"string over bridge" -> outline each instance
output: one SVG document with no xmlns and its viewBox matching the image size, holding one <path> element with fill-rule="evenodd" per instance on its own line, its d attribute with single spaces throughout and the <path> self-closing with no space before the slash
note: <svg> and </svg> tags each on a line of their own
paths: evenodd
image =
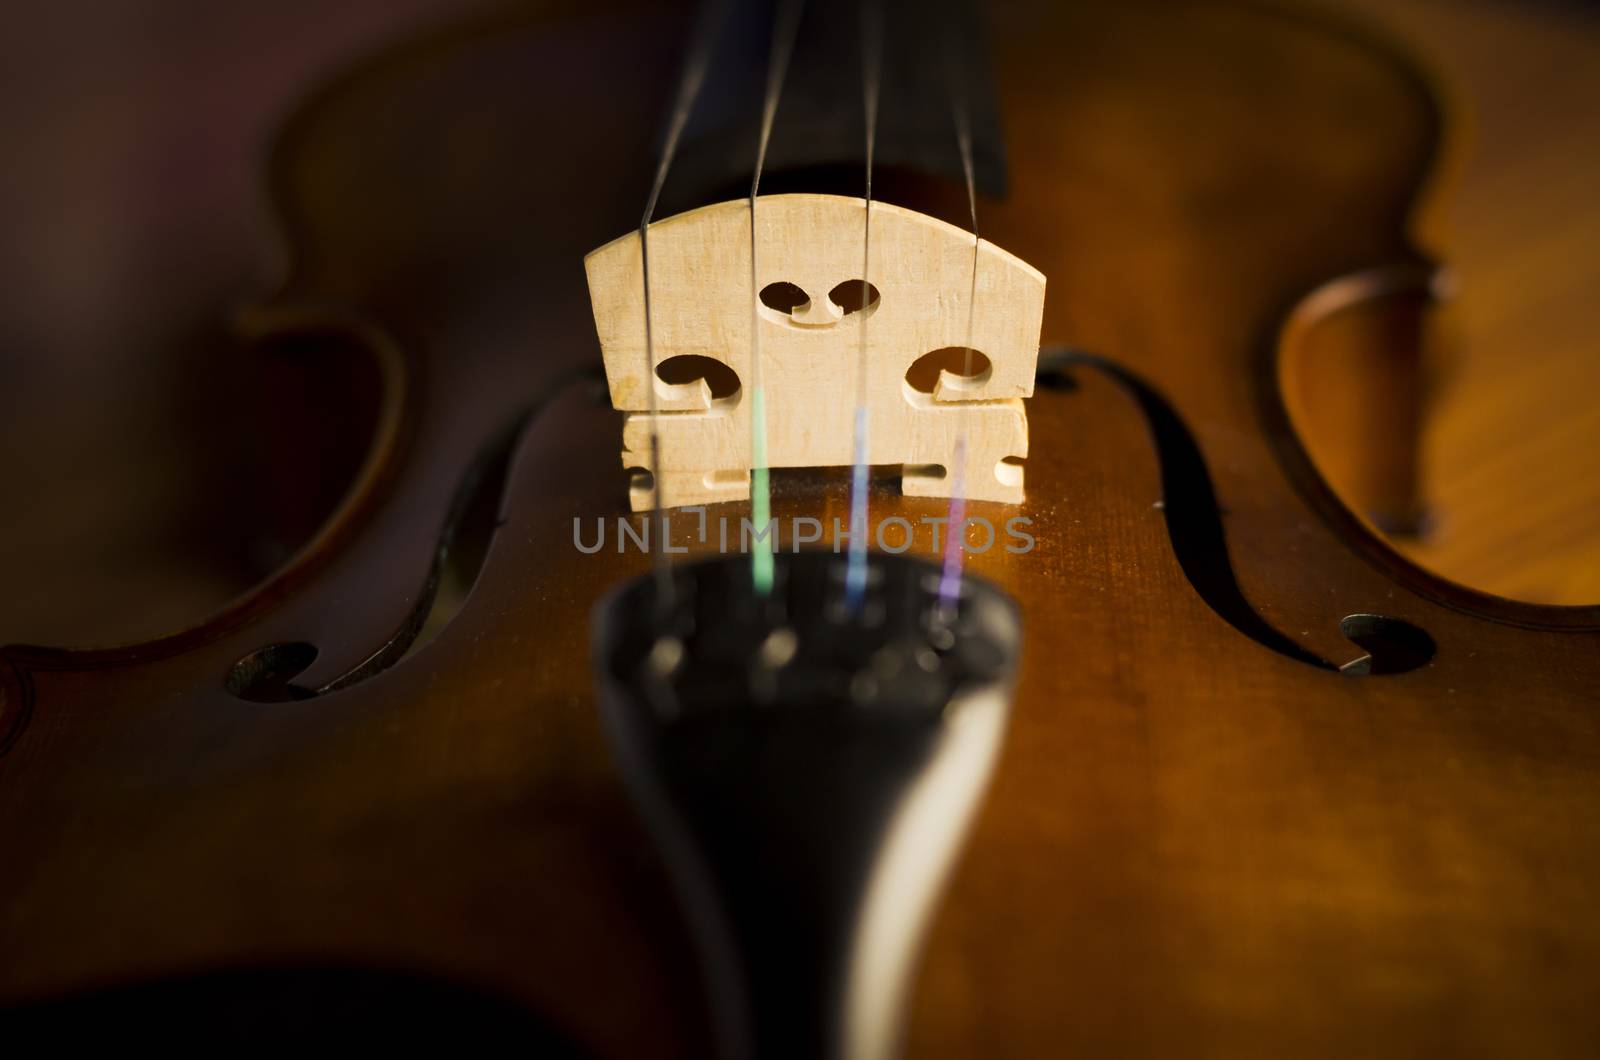
<svg viewBox="0 0 1600 1060">
<path fill-rule="evenodd" d="M 863 323 L 870 317 L 867 400 L 873 426 L 869 463 L 900 465 L 906 495 L 948 497 L 952 481 L 944 466 L 963 427 L 968 449 L 968 498 L 1019 504 L 1029 437 L 1023 398 L 1031 397 L 1042 325 L 1045 276 L 992 243 L 979 242 L 974 281 L 972 234 L 942 221 L 892 204 L 873 204 L 870 279 L 863 297 L 861 279 L 864 199 L 798 193 L 761 197 L 755 237 L 761 306 L 753 317 L 749 305 L 751 239 L 749 202 L 742 199 L 693 210 L 653 223 L 649 231 L 655 377 L 642 372 L 643 290 L 637 232 L 613 241 L 585 257 L 590 294 L 613 404 L 625 413 L 622 466 L 654 473 L 647 416 L 653 392 L 659 416 L 659 459 L 673 506 L 741 499 L 747 492 L 752 461 L 749 405 L 743 389 L 751 377 L 751 327 L 761 328 L 769 467 L 850 465 L 855 368 Z M 675 358 L 715 360 L 738 377 L 740 389 L 718 395 L 701 378 L 687 384 L 663 379 Z M 932 354 L 975 349 L 971 375 L 943 369 L 929 391 L 907 379 L 913 365 Z M 630 492 L 634 511 L 651 506 L 649 479 L 642 475 Z"/>
</svg>

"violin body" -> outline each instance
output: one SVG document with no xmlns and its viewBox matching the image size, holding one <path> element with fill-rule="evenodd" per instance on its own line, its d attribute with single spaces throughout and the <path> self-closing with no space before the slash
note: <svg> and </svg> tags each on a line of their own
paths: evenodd
<svg viewBox="0 0 1600 1060">
<path fill-rule="evenodd" d="M 983 235 L 1048 276 L 1040 386 L 1030 401 L 1026 499 L 1019 507 L 973 503 L 997 523 L 1024 514 L 1036 547 L 972 555 L 971 568 L 1015 599 L 1023 622 L 1022 667 L 998 765 L 923 951 L 905 1028 L 907 1055 L 1592 1055 L 1600 1040 L 1600 919 L 1600 609 L 1521 605 L 1447 584 L 1399 557 L 1333 492 L 1299 438 L 1279 381 L 1311 296 L 1342 278 L 1427 268 L 1406 230 L 1445 135 L 1432 96 L 1401 55 L 1340 24 L 1239 4 L 1015 5 L 991 12 L 996 93 L 1011 167 L 1007 197 L 980 205 Z M 666 873 L 628 796 L 596 710 L 588 615 L 605 592 L 649 569 L 639 550 L 574 548 L 573 529 L 628 516 L 617 416 L 604 397 L 582 255 L 635 225 L 683 14 L 589 3 L 520 9 L 417 40 L 350 71 L 295 114 L 276 145 L 269 182 L 285 246 L 282 280 L 242 322 L 254 336 L 326 335 L 373 358 L 384 388 L 372 450 L 347 499 L 315 539 L 271 580 L 205 623 L 147 644 L 91 652 L 9 646 L 0 670 L 0 1004 L 19 1021 L 104 1013 L 150 1028 L 171 1017 L 205 1029 L 243 1011 L 276 1028 L 334 1011 L 382 1036 L 472 1026 L 602 1056 L 709 1056 L 706 990 Z M 418 645 L 468 499 L 484 482 L 499 501 L 492 540 L 460 611 Z M 776 478 L 777 517 L 847 517 L 843 475 L 791 471 Z M 960 219 L 959 187 L 907 179 L 893 202 Z M 879 483 L 872 511 L 917 521 L 946 509 Z"/>
</svg>

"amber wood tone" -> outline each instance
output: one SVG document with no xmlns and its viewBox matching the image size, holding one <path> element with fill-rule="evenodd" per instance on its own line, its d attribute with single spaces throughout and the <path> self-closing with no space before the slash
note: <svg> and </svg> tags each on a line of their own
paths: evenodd
<svg viewBox="0 0 1600 1060">
<path fill-rule="evenodd" d="M 1600 162 L 1600 84 L 1600 11 L 1588 4 L 1516 4 L 1349 0 L 1375 23 L 1404 39 L 1433 73 L 1452 124 L 1463 128 L 1448 149 L 1441 194 L 1434 195 L 1418 221 L 1419 234 L 1447 264 L 1453 288 L 1434 365 L 1423 440 L 1422 481 L 1432 523 L 1421 540 L 1401 543 L 1409 555 L 1452 579 L 1513 598 L 1582 605 L 1600 600 L 1600 402 L 1600 360 L 1595 354 L 1600 315 L 1593 290 L 1600 271 L 1600 212 L 1592 209 L 1591 176 Z"/>
<path fill-rule="evenodd" d="M 1280 383 L 1289 420 L 1317 469 L 1345 505 L 1390 537 L 1416 537 L 1427 519 L 1420 473 L 1429 326 L 1436 313 L 1436 269 L 1415 266 L 1379 269 L 1338 278 L 1303 299 L 1284 327 L 1279 353 Z"/>
<path fill-rule="evenodd" d="M 1420 243 L 1442 265 L 1440 298 L 1420 321 L 1424 339 L 1421 360 L 1398 360 L 1391 342 L 1362 349 L 1341 343 L 1350 330 L 1382 321 L 1405 328 L 1407 294 L 1395 293 L 1341 314 L 1313 339 L 1322 344 L 1347 394 L 1385 403 L 1396 394 L 1383 373 L 1398 366 L 1418 373 L 1415 461 L 1361 460 L 1352 468 L 1349 444 L 1392 433 L 1359 408 L 1318 408 L 1318 423 L 1301 423 L 1331 479 L 1357 509 L 1383 511 L 1372 503 L 1373 475 L 1395 487 L 1394 472 L 1407 471 L 1419 526 L 1392 539 L 1398 549 L 1449 579 L 1515 599 L 1562 605 L 1600 602 L 1600 376 L 1594 284 L 1600 273 L 1600 213 L 1593 209 L 1590 176 L 1600 164 L 1600 139 L 1587 133 L 1600 123 L 1600 13 L 1591 4 L 1507 4 L 1445 0 L 1339 0 L 1335 5 L 1402 42 L 1427 68 L 1451 131 L 1432 189 L 1412 223 Z"/>
<path fill-rule="evenodd" d="M 992 29 L 1013 186 L 1005 203 L 980 203 L 985 235 L 1051 277 L 1043 336 L 1098 354 L 1148 382 L 1145 393 L 1086 363 L 1032 397 L 1026 501 L 974 510 L 1032 518 L 1033 553 L 986 552 L 972 563 L 1020 601 L 1026 640 L 1023 674 L 996 779 L 929 939 L 907 1033 L 909 1056 L 1108 1056 L 1593 1055 L 1600 1041 L 1600 922 L 1593 913 L 1600 870 L 1600 613 L 1514 604 L 1456 588 L 1402 561 L 1334 499 L 1295 440 L 1278 388 L 1276 356 L 1287 320 L 1308 294 L 1341 277 L 1418 261 L 1404 228 L 1442 134 L 1431 96 L 1403 58 L 1336 24 L 1242 5 L 999 5 Z M 635 220 L 681 19 L 648 11 L 597 18 L 593 6 L 494 19 L 403 47 L 350 73 L 300 110 L 277 145 L 271 182 L 293 263 L 254 319 L 260 329 L 330 327 L 370 348 L 388 381 L 382 427 L 352 496 L 319 537 L 274 580 L 208 623 L 145 646 L 96 654 L 8 647 L 1 670 L 0 1002 L 12 1006 L 142 980 L 263 964 L 415 969 L 514 1001 L 596 1056 L 707 1056 L 695 960 L 655 855 L 625 796 L 598 726 L 586 659 L 588 611 L 600 593 L 646 566 L 637 552 L 579 554 L 571 525 L 627 512 L 616 416 L 576 368 L 599 365 L 581 258 Z M 500 525 L 470 598 L 430 642 L 399 659 L 431 593 L 441 530 L 476 456 L 535 402 L 506 478 Z M 1226 554 L 1210 558 L 1173 507 L 1190 485 L 1162 479 L 1172 433 L 1152 430 L 1150 392 L 1163 396 L 1209 468 Z M 1369 611 L 1415 623 L 1438 645 L 1432 663 L 1406 673 L 1353 678 L 1332 669 L 1362 653 L 1340 633 L 1340 618 Z M 306 642 L 320 652 L 294 682 L 320 696 L 247 702 L 224 687 L 235 662 L 267 645 Z M 846 494 L 835 475 L 783 477 L 777 514 L 843 515 Z M 917 519 L 943 505 L 883 490 L 874 511 Z M 959 190 L 901 204 L 959 218 Z"/>
</svg>

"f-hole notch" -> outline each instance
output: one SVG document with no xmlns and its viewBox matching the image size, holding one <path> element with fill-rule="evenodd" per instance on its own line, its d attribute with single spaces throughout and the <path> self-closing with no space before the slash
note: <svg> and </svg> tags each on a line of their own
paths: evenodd
<svg viewBox="0 0 1600 1060">
<path fill-rule="evenodd" d="M 499 528 L 502 502 L 515 445 L 528 424 L 559 394 L 575 385 L 583 393 L 599 381 L 598 372 L 588 370 L 558 377 L 523 413 L 494 433 L 480 450 L 457 489 L 440 532 L 433 559 L 413 609 L 400 628 L 352 669 L 312 686 L 295 681 L 318 661 L 319 647 L 304 641 L 274 642 L 256 649 L 236 660 L 222 680 L 226 692 L 245 701 L 267 703 L 309 699 L 345 688 L 381 673 L 427 645 L 461 610 L 484 568 L 492 540 Z"/>
<path fill-rule="evenodd" d="M 285 642 L 267 645 L 246 655 L 233 664 L 223 682 L 227 691 L 238 698 L 257 703 L 276 703 L 314 698 L 315 691 L 293 684 L 293 679 L 310 667 L 319 654 L 316 646 L 305 642 Z"/>
<path fill-rule="evenodd" d="M 1352 676 L 1395 674 L 1406 673 L 1429 664 L 1436 652 L 1436 643 L 1424 629 L 1402 620 L 1378 614 L 1358 613 L 1346 617 L 1340 621 L 1341 632 L 1350 640 L 1365 650 L 1365 654 L 1341 666 L 1340 672 Z"/>
<path fill-rule="evenodd" d="M 1097 370 L 1117 384 L 1140 407 L 1151 429 L 1160 465 L 1162 485 L 1162 509 L 1174 555 L 1194 589 L 1208 606 L 1239 632 L 1282 655 L 1316 668 L 1356 676 L 1403 674 L 1427 665 L 1437 652 L 1435 641 L 1424 629 L 1400 619 L 1373 613 L 1353 613 L 1340 620 L 1340 631 L 1365 652 L 1341 666 L 1311 653 L 1266 621 L 1245 598 L 1235 578 L 1229 558 L 1218 503 L 1203 456 L 1187 427 L 1160 393 L 1133 372 L 1104 358 L 1068 347 L 1048 347 L 1040 351 L 1038 378 L 1045 388 L 1066 392 L 1077 390 L 1070 373 L 1079 367 Z"/>
</svg>

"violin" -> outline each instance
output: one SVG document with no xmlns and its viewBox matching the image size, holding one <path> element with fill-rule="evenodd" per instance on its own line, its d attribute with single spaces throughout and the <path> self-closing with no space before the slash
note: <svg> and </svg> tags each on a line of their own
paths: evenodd
<svg viewBox="0 0 1600 1060">
<path fill-rule="evenodd" d="M 145 643 L 90 652 L 12 644 L 0 652 L 0 1025 L 78 1039 L 503 1043 L 549 1055 L 731 1057 L 1594 1054 L 1600 863 L 1600 608 L 1522 604 L 1443 581 L 1390 548 L 1372 513 L 1403 511 L 1407 487 L 1381 472 L 1410 392 L 1406 375 L 1329 382 L 1329 348 L 1375 348 L 1403 366 L 1435 270 L 1406 227 L 1447 133 L 1428 83 L 1392 45 L 1343 22 L 1248 3 L 712 4 L 700 9 L 594 0 L 509 8 L 403 42 L 348 70 L 302 104 L 279 131 L 265 177 L 282 244 L 280 277 L 239 320 L 253 342 L 302 341 L 370 363 L 379 395 L 365 459 L 335 512 L 273 576 L 204 622 Z M 1370 431 L 1309 441 L 1321 393 L 1338 384 L 1372 396 Z"/>
</svg>

